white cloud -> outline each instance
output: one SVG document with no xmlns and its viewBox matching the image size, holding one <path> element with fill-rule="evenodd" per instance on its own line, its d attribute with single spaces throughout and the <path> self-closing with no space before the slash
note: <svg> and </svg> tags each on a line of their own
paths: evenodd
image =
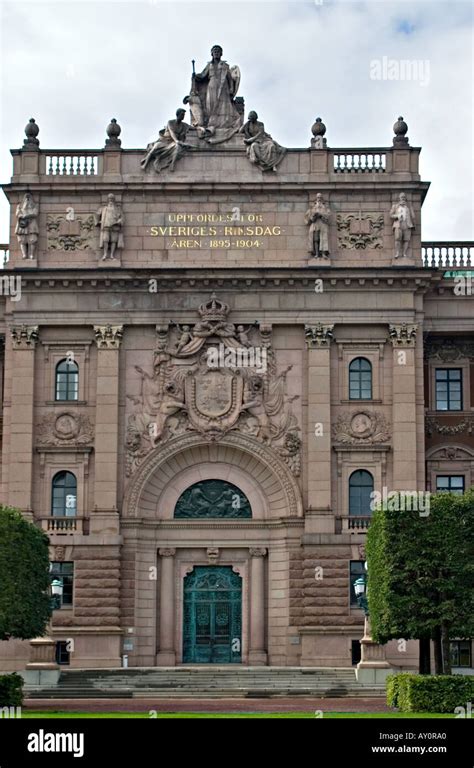
<svg viewBox="0 0 474 768">
<path fill-rule="evenodd" d="M 35 2 L 1 2 L 0 162 L 2 182 L 8 180 L 11 167 L 10 147 L 21 146 L 24 126 L 31 115 L 38 121 L 42 148 L 101 147 L 110 118 L 116 116 L 122 126 L 123 147 L 144 147 L 180 104 L 189 87 L 192 57 L 198 71 L 208 61 L 211 44 L 219 42 L 229 63 L 238 63 L 242 71 L 241 95 L 246 99 L 246 110 L 256 109 L 275 139 L 287 146 L 308 146 L 312 121 L 320 114 L 327 126 L 329 146 L 390 146 L 393 122 L 400 113 L 408 122 L 411 145 L 422 146 L 421 177 L 433 182 L 423 210 L 423 239 L 473 239 L 473 74 L 472 5 L 466 2 L 369 2 L 250 2 L 125 2 L 81 0 L 43 3 Z M 385 58 L 429 61 L 430 84 L 423 86 L 417 81 L 371 80 L 369 62 Z M 7 200 L 0 202 L 0 242 L 7 238 Z"/>
</svg>

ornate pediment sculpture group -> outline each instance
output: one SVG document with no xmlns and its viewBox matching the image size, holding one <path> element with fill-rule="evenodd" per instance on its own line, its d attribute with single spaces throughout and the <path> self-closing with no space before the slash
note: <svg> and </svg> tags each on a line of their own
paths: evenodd
<svg viewBox="0 0 474 768">
<path fill-rule="evenodd" d="M 188 132 L 193 128 L 199 140 L 211 145 L 226 142 L 236 135 L 241 135 L 246 146 L 249 160 L 263 171 L 276 171 L 287 150 L 280 146 L 265 130 L 264 124 L 258 120 L 258 115 L 254 110 L 249 113 L 247 122 L 243 125 L 244 105 L 243 99 L 237 96 L 240 80 L 240 70 L 238 66 L 230 66 L 222 58 L 223 48 L 216 44 L 211 50 L 211 59 L 201 73 L 196 73 L 192 61 L 193 68 L 190 93 L 183 98 L 183 103 L 189 107 L 191 118 L 191 126 L 184 121 L 185 111 L 182 107 L 176 111 L 176 117 L 168 121 L 167 125 L 159 131 L 159 136 L 157 140 L 148 144 L 146 152 L 141 162 L 142 169 L 147 170 L 151 163 L 157 174 L 166 169 L 174 171 L 176 162 L 188 151 L 192 151 L 199 147 L 186 141 Z"/>
<path fill-rule="evenodd" d="M 127 475 L 132 474 L 152 449 L 179 435 L 195 431 L 209 441 L 217 441 L 233 429 L 270 446 L 288 465 L 296 476 L 300 470 L 300 445 L 299 428 L 290 403 L 296 398 L 286 395 L 286 377 L 291 366 L 278 373 L 270 326 L 254 324 L 247 328 L 228 322 L 229 307 L 214 295 L 198 308 L 200 319 L 193 325 L 175 325 L 157 326 L 157 340 L 151 371 L 135 366 L 141 380 L 140 393 L 127 396 L 134 406 L 127 427 Z"/>
</svg>

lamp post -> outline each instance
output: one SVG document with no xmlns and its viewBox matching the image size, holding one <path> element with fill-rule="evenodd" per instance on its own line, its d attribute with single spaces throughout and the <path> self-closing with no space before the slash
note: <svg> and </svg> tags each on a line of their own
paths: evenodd
<svg viewBox="0 0 474 768">
<path fill-rule="evenodd" d="M 369 615 L 367 595 L 367 578 L 365 574 L 356 579 L 353 586 L 359 608 L 363 609 L 366 617 L 370 616 Z"/>
<path fill-rule="evenodd" d="M 56 578 L 51 581 L 50 590 L 50 597 L 52 611 L 61 607 L 61 600 L 63 593 L 63 582 L 59 579 Z"/>
<path fill-rule="evenodd" d="M 29 684 L 56 685 L 59 678 L 59 666 L 56 661 L 55 654 L 55 643 L 52 637 L 52 619 L 50 619 L 47 627 L 45 636 L 30 640 L 30 660 L 26 667 L 25 679 Z M 61 601 L 63 593 L 63 581 L 56 577 L 51 579 L 50 583 L 49 592 L 51 610 L 59 609 L 61 606 Z"/>
<path fill-rule="evenodd" d="M 371 632 L 367 594 L 367 585 L 368 581 L 367 562 L 364 562 L 365 573 L 356 579 L 353 586 L 358 605 L 364 612 L 364 635 L 360 642 L 361 648 L 361 660 L 357 665 L 356 674 L 358 681 L 364 683 L 380 683 L 384 682 L 391 669 L 385 658 L 385 646 L 375 643 L 371 636 Z"/>
</svg>

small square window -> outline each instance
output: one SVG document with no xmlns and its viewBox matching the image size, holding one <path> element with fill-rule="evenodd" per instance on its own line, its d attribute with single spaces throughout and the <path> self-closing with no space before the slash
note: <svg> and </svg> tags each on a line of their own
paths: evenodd
<svg viewBox="0 0 474 768">
<path fill-rule="evenodd" d="M 456 475 L 448 475 L 444 476 L 438 475 L 436 478 L 436 490 L 438 491 L 449 492 L 459 494 L 463 494 L 465 487 L 465 480 L 464 476 Z"/>
</svg>

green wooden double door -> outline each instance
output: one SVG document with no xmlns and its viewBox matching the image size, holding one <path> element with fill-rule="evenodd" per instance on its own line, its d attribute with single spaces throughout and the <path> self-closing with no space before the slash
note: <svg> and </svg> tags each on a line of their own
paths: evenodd
<svg viewBox="0 0 474 768">
<path fill-rule="evenodd" d="M 185 577 L 184 584 L 183 637 L 183 663 L 214 664 L 241 663 L 242 587 L 242 578 L 234 572 L 231 567 L 211 566 L 196 566 L 191 574 Z"/>
</svg>

